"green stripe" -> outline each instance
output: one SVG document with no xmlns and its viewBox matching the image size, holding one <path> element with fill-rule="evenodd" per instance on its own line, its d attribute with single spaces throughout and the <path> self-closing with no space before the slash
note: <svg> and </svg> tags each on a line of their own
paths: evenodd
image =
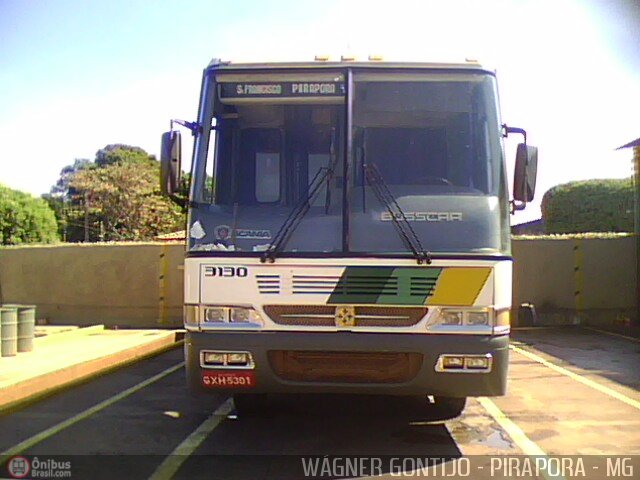
<svg viewBox="0 0 640 480">
<path fill-rule="evenodd" d="M 432 295 L 435 288 L 435 284 L 442 270 L 441 268 L 397 267 L 346 267 L 337 285 L 328 300 L 328 304 L 373 304 L 396 305 L 424 305 L 428 297 Z"/>
</svg>

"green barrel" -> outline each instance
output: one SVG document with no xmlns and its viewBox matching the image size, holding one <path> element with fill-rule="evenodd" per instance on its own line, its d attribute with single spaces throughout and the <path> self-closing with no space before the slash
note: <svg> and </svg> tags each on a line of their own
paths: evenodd
<svg viewBox="0 0 640 480">
<path fill-rule="evenodd" d="M 29 352 L 33 350 L 35 331 L 35 324 L 36 310 L 35 306 L 28 306 L 26 305 L 18 308 L 17 346 L 18 352 Z"/>
<path fill-rule="evenodd" d="M 17 352 L 17 329 L 18 325 L 17 318 L 17 308 L 13 307 L 0 307 L 0 349 L 2 357 L 14 356 Z"/>
<path fill-rule="evenodd" d="M 35 333 L 35 325 L 36 307 L 33 305 L 11 304 L 4 304 L 3 307 L 13 308 L 17 309 L 17 352 L 29 352 L 33 350 L 33 346 Z"/>
</svg>

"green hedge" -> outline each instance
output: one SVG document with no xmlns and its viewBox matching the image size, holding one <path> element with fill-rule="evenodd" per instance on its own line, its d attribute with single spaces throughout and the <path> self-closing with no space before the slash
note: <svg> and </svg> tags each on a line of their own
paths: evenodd
<svg viewBox="0 0 640 480">
<path fill-rule="evenodd" d="M 633 232 L 633 198 L 634 192 L 632 180 L 628 179 L 614 179 L 579 181 L 555 186 L 546 192 L 542 200 L 542 217 L 545 223 L 546 233 L 550 234 L 563 233 L 598 232 Z"/>
<path fill-rule="evenodd" d="M 58 228 L 54 212 L 44 200 L 16 190 L 0 185 L 0 245 L 18 245 L 28 243 L 52 243 L 58 241 Z"/>
</svg>

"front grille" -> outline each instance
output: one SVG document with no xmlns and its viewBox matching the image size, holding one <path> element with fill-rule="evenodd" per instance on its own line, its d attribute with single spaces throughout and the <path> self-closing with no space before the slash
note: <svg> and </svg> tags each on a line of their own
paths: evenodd
<svg viewBox="0 0 640 480">
<path fill-rule="evenodd" d="M 330 327 L 336 325 L 336 307 L 325 305 L 266 305 L 263 310 L 274 323 L 281 325 L 310 326 L 321 326 Z M 426 307 L 355 306 L 355 326 L 364 327 L 407 327 L 415 325 L 429 312 Z"/>
<path fill-rule="evenodd" d="M 271 275 L 263 274 L 261 275 L 256 275 L 258 290 L 260 294 L 279 294 L 281 286 L 280 283 L 280 275 Z"/>
<path fill-rule="evenodd" d="M 277 350 L 267 352 L 271 367 L 277 376 L 284 380 L 302 382 L 359 383 L 403 383 L 411 380 L 416 377 L 422 365 L 423 355 L 418 353 L 358 352 L 318 351 L 298 351 Z"/>
<path fill-rule="evenodd" d="M 313 275 L 294 275 L 292 280 L 293 294 L 354 295 L 398 295 L 398 278 L 393 276 L 382 276 L 360 275 L 352 275 L 335 276 Z"/>
</svg>

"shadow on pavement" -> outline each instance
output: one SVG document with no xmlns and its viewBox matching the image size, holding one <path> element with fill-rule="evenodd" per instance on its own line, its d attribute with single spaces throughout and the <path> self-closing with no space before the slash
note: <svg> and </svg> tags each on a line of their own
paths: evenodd
<svg viewBox="0 0 640 480">
<path fill-rule="evenodd" d="M 330 473 L 345 473 L 344 469 L 359 461 L 357 473 L 383 474 L 397 473 L 405 468 L 417 465 L 427 457 L 441 457 L 433 462 L 442 462 L 463 456 L 444 423 L 430 414 L 425 398 L 411 397 L 389 397 L 307 395 L 270 398 L 268 414 L 252 417 L 231 416 L 215 430 L 181 468 L 175 478 L 218 478 L 222 479 L 251 478 L 305 478 L 305 467 L 330 467 Z M 334 478 L 326 469 L 323 478 Z"/>
</svg>

